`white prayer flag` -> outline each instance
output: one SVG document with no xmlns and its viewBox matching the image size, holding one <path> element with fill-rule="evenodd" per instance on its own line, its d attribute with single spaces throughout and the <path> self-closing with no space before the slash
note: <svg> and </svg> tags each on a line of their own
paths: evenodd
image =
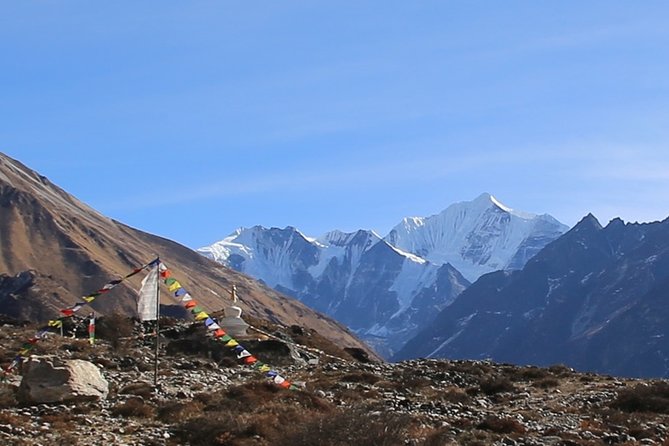
<svg viewBox="0 0 669 446">
<path fill-rule="evenodd" d="M 158 280 L 157 267 L 153 267 L 142 281 L 142 285 L 139 291 L 139 298 L 137 304 L 137 310 L 140 320 L 144 321 L 157 319 Z"/>
</svg>

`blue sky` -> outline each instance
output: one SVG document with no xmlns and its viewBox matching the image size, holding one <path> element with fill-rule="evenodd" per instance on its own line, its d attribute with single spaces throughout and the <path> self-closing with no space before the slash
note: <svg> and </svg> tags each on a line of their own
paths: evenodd
<svg viewBox="0 0 669 446">
<path fill-rule="evenodd" d="M 130 225 L 196 247 L 213 243 L 241 226 L 294 226 L 315 237 L 329 230 L 373 229 L 383 235 L 404 216 L 436 214 L 453 202 L 470 200 L 488 191 L 510 207 L 537 213 L 549 213 L 571 226 L 590 211 L 604 223 L 617 216 L 627 221 L 652 221 L 669 217 L 669 3 L 657 1 L 479 1 L 240 2 L 226 1 L 120 1 L 112 2 L 15 0 L 0 4 L 0 150 L 28 165 L 101 212 Z"/>
</svg>

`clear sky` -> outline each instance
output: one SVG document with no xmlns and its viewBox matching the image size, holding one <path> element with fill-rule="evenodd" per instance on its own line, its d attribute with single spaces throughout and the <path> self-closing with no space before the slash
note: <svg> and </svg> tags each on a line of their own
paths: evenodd
<svg viewBox="0 0 669 446">
<path fill-rule="evenodd" d="M 0 151 L 18 159 L 109 217 L 196 248 L 216 242 L 240 226 L 294 226 L 315 237 L 329 230 L 373 229 L 383 235 L 404 217 L 436 214 L 453 202 L 470 200 L 487 191 L 511 208 L 538 213 L 549 213 L 570 226 L 590 211 L 604 223 L 617 216 L 627 221 L 652 221 L 669 217 L 669 5 L 664 1 L 303 1 L 102 1 L 7 0 L 0 3 Z"/>
</svg>

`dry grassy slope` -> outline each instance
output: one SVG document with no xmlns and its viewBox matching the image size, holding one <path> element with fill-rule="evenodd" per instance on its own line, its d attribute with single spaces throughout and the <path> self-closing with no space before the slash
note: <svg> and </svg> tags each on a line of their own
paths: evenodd
<svg viewBox="0 0 669 446">
<path fill-rule="evenodd" d="M 343 347 L 360 347 L 375 355 L 341 325 L 301 304 L 266 287 L 250 278 L 230 270 L 175 242 L 134 229 L 108 218 L 81 202 L 22 164 L 0 153 L 0 272 L 12 275 L 27 270 L 35 270 L 39 275 L 62 284 L 57 293 L 47 292 L 43 294 L 45 309 L 52 309 L 63 302 L 72 303 L 80 296 L 95 290 L 108 281 L 126 273 L 159 255 L 186 289 L 206 308 L 215 311 L 230 303 L 228 289 L 236 283 L 243 308 L 251 315 L 285 325 L 297 324 L 311 328 Z M 135 292 L 141 279 L 139 275 L 97 299 L 93 307 L 100 312 L 119 311 L 129 313 L 135 312 Z"/>
</svg>

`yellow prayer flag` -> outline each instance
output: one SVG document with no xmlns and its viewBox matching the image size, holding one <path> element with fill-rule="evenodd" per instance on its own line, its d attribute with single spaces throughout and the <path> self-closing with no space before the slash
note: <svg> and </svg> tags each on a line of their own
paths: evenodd
<svg viewBox="0 0 669 446">
<path fill-rule="evenodd" d="M 195 320 L 203 320 L 208 318 L 209 316 L 206 312 L 202 311 L 195 316 Z"/>
<path fill-rule="evenodd" d="M 233 339 L 232 339 L 225 344 L 228 347 L 234 347 L 239 345 L 237 341 Z"/>
<path fill-rule="evenodd" d="M 271 370 L 271 367 L 265 364 L 264 364 L 258 369 L 262 372 L 267 372 Z"/>
<path fill-rule="evenodd" d="M 175 280 L 168 288 L 170 292 L 173 292 L 182 287 L 180 283 L 179 282 Z"/>
</svg>

